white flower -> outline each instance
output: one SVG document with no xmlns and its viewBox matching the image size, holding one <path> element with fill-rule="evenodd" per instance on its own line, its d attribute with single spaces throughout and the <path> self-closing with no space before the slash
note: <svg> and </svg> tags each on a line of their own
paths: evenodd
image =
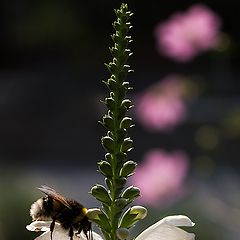
<svg viewBox="0 0 240 240">
<path fill-rule="evenodd" d="M 177 227 L 184 226 L 194 226 L 194 224 L 188 217 L 181 215 L 176 215 L 174 216 L 170 216 L 166 217 L 152 225 L 141 233 L 136 239 L 137 240 L 193 240 L 195 239 L 195 235 L 193 233 L 189 233 Z"/>
<path fill-rule="evenodd" d="M 26 226 L 27 230 L 32 231 L 36 231 L 36 232 L 41 231 L 45 232 L 43 233 L 34 240 L 50 240 L 50 227 L 51 221 L 35 221 L 28 225 Z M 70 240 L 69 233 L 69 231 L 62 228 L 60 224 L 56 222 L 55 225 L 53 233 L 53 240 Z M 74 240 L 88 240 L 82 231 L 79 235 L 74 234 L 73 239 Z M 93 240 L 103 240 L 101 236 L 94 232 L 93 233 Z"/>
<path fill-rule="evenodd" d="M 194 224 L 187 216 L 181 215 L 170 216 L 166 217 L 152 225 L 141 233 L 135 240 L 194 240 L 196 236 L 192 233 L 189 233 L 177 227 L 185 226 L 190 227 L 194 226 Z M 37 240 L 50 240 L 50 227 L 51 221 L 34 221 L 29 225 L 25 227 L 30 231 L 44 231 L 44 233 L 34 239 Z M 69 240 L 70 238 L 68 234 L 68 231 L 63 229 L 59 223 L 55 223 L 55 227 L 53 233 L 53 240 Z M 82 232 L 80 236 L 74 235 L 73 240 L 87 240 L 86 236 Z M 94 232 L 93 233 L 93 240 L 104 240 L 101 236 Z"/>
</svg>

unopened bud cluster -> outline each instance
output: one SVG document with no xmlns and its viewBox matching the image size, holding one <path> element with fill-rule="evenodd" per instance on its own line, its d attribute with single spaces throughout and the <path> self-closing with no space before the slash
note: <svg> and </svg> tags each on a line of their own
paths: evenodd
<svg viewBox="0 0 240 240">
<path fill-rule="evenodd" d="M 131 38 L 128 34 L 131 25 L 128 20 L 132 14 L 128 9 L 127 4 L 122 4 L 119 10 L 115 10 L 117 19 L 113 24 L 115 31 L 112 37 L 114 44 L 110 49 L 113 59 L 110 63 L 106 65 L 111 75 L 107 81 L 103 81 L 109 90 L 109 96 L 102 101 L 107 106 L 107 112 L 102 118 L 101 123 L 107 130 L 106 136 L 102 137 L 101 143 L 106 152 L 104 160 L 98 162 L 99 171 L 105 178 L 106 186 L 98 184 L 91 188 L 91 194 L 102 203 L 102 209 L 97 211 L 97 215 L 91 219 L 100 226 L 104 236 L 107 240 L 117 240 L 123 231 L 126 237 L 126 229 L 130 228 L 134 223 L 140 219 L 137 214 L 132 212 L 130 208 L 125 210 L 128 205 L 137 197 L 139 196 L 140 192 L 138 188 L 132 186 L 125 188 L 127 178 L 133 174 L 136 164 L 134 161 L 128 159 L 127 153 L 133 149 L 133 141 L 128 135 L 128 129 L 134 125 L 131 117 L 127 116 L 127 112 L 132 106 L 131 100 L 127 98 L 127 93 L 131 88 L 129 83 L 126 79 L 127 74 L 132 71 L 127 63 L 128 59 L 132 53 L 128 48 Z"/>
</svg>

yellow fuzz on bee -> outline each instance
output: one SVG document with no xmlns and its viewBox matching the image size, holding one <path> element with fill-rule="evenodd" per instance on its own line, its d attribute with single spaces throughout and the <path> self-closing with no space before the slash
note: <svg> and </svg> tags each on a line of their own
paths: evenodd
<svg viewBox="0 0 240 240">
<path fill-rule="evenodd" d="M 88 209 L 86 208 L 82 208 L 82 211 L 83 215 L 86 215 L 88 211 Z"/>
</svg>

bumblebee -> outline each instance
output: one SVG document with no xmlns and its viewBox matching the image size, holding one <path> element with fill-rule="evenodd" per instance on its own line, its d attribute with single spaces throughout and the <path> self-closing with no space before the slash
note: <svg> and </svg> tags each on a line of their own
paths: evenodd
<svg viewBox="0 0 240 240">
<path fill-rule="evenodd" d="M 86 215 L 87 209 L 81 204 L 76 201 L 71 199 L 67 199 L 57 192 L 52 188 L 46 185 L 37 188 L 47 196 L 42 197 L 32 204 L 30 210 L 30 215 L 33 221 L 37 220 L 42 221 L 52 220 L 50 225 L 51 239 L 52 240 L 53 233 L 55 222 L 59 222 L 62 228 L 69 231 L 70 240 L 73 240 L 74 233 L 79 234 L 83 231 L 83 232 L 88 240 L 92 240 L 92 232 L 91 223 Z"/>
</svg>

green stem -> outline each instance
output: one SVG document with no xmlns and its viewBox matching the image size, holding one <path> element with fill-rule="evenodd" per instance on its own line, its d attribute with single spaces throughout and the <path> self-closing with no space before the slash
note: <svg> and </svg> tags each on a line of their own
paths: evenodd
<svg viewBox="0 0 240 240">
<path fill-rule="evenodd" d="M 105 157 L 106 161 L 100 161 L 100 168 L 101 172 L 104 176 L 108 187 L 108 191 L 101 186 L 95 187 L 92 193 L 97 199 L 103 203 L 104 213 L 105 218 L 98 222 L 107 240 L 117 240 L 116 231 L 118 227 L 119 221 L 125 207 L 130 203 L 128 199 L 123 199 L 120 194 L 125 186 L 126 179 L 128 175 L 124 176 L 120 176 L 120 172 L 127 159 L 126 154 L 132 149 L 127 138 L 127 130 L 131 125 L 131 121 L 124 125 L 122 123 L 125 117 L 126 113 L 129 109 L 131 104 L 130 99 L 127 104 L 125 98 L 130 85 L 126 80 L 127 73 L 130 71 L 128 66 L 125 65 L 131 53 L 127 47 L 132 38 L 126 35 L 131 27 L 128 19 L 132 14 L 128 10 L 127 4 L 122 4 L 119 10 L 115 11 L 118 20 L 114 22 L 113 26 L 116 31 L 112 36 L 114 45 L 110 50 L 114 59 L 107 65 L 112 77 L 105 82 L 110 91 L 110 96 L 104 100 L 109 112 L 103 117 L 102 124 L 106 127 L 108 131 L 106 136 L 102 138 L 102 144 L 108 153 Z M 102 223 L 107 219 L 108 222 L 109 220 L 110 230 L 106 223 Z M 109 163 L 111 168 L 109 171 Z"/>
</svg>

